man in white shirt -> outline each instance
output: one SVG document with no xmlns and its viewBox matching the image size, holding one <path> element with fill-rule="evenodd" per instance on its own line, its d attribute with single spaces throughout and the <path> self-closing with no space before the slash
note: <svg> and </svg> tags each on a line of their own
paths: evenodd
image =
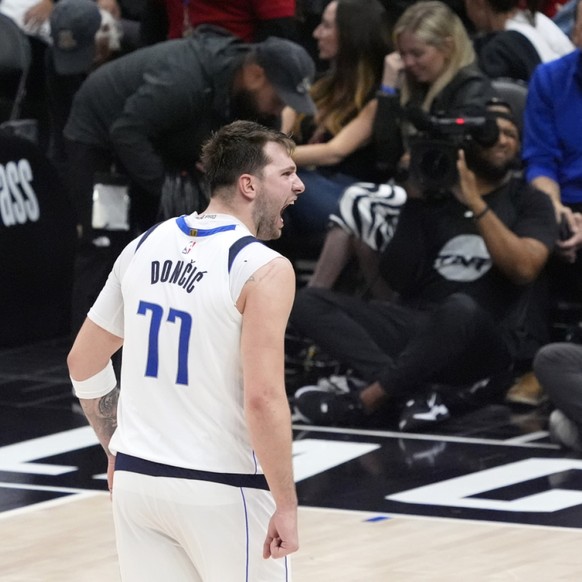
<svg viewBox="0 0 582 582">
<path fill-rule="evenodd" d="M 295 279 L 290 261 L 258 241 L 279 238 L 283 225 L 282 212 L 304 189 L 291 156 L 294 143 L 283 134 L 252 122 L 238 121 L 222 128 L 205 145 L 202 158 L 213 196 L 205 212 L 162 222 L 128 245 L 120 255 L 101 294 L 90 311 L 68 357 L 69 372 L 78 398 L 109 459 L 108 478 L 112 496 L 122 580 L 126 581 L 289 581 L 291 576 L 286 556 L 297 549 L 297 502 L 292 471 L 290 413 L 284 385 L 284 332 L 294 297 Z M 122 391 L 118 390 L 110 358 L 123 344 Z"/>
</svg>

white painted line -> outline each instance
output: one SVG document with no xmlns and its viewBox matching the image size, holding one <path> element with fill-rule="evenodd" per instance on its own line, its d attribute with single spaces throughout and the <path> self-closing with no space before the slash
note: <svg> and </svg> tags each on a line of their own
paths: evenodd
<svg viewBox="0 0 582 582">
<path fill-rule="evenodd" d="M 109 495 L 109 493 L 105 491 L 88 491 L 86 490 L 82 493 L 76 494 L 31 504 L 11 510 L 0 512 L 0 520 L 1 520 L 36 511 L 49 508 L 67 503 L 101 495 Z"/>
<path fill-rule="evenodd" d="M 503 442 L 514 444 L 521 444 L 530 442 L 548 437 L 549 433 L 546 431 L 537 431 L 531 433 L 525 434 L 520 436 L 507 439 Z M 557 446 L 556 444 L 552 446 Z"/>
<path fill-rule="evenodd" d="M 293 424 L 293 429 L 298 431 L 349 434 L 367 436 L 375 436 L 387 438 L 392 438 L 418 440 L 452 442 L 475 444 L 483 444 L 499 446 L 521 446 L 527 448 L 536 448 L 558 450 L 560 446 L 549 443 L 514 443 L 507 440 L 503 441 L 492 439 L 453 436 L 449 435 L 434 435 L 422 433 L 413 433 L 394 431 L 383 431 L 345 428 L 325 427 Z"/>
<path fill-rule="evenodd" d="M 523 523 L 516 523 L 504 521 L 497 521 L 466 519 L 447 517 L 431 516 L 416 514 L 394 513 L 388 513 L 358 510 L 352 510 L 340 508 L 328 508 L 299 505 L 300 511 L 337 512 L 357 515 L 368 516 L 363 521 L 367 521 L 371 518 L 379 516 L 385 517 L 390 519 L 401 518 L 415 520 L 450 522 L 460 524 L 466 524 L 509 527 L 558 531 L 568 531 L 582 534 L 582 528 L 553 526 Z M 370 525 L 376 525 L 373 521 Z"/>
<path fill-rule="evenodd" d="M 52 486 L 37 485 L 33 484 L 22 483 L 4 482 L 0 482 L 0 488 L 17 489 L 37 491 L 43 491 L 63 493 L 70 493 L 72 494 L 85 493 L 88 491 L 92 491 L 84 488 L 76 488 Z"/>
</svg>

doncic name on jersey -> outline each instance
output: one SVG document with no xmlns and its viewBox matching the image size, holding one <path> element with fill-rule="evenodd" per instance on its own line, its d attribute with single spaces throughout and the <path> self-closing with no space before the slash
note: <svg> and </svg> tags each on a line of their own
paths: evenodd
<svg viewBox="0 0 582 582">
<path fill-rule="evenodd" d="M 176 261 L 167 259 L 162 263 L 159 261 L 152 261 L 151 266 L 151 284 L 164 283 L 168 283 L 177 285 L 183 288 L 187 293 L 191 293 L 195 288 L 196 284 L 203 279 L 207 271 L 200 271 L 195 265 L 193 260 L 187 261 L 182 260 Z"/>
</svg>

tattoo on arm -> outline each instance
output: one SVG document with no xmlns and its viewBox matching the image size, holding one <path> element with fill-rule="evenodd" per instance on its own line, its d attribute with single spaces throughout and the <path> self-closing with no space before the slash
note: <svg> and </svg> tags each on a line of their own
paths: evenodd
<svg viewBox="0 0 582 582">
<path fill-rule="evenodd" d="M 117 387 L 109 393 L 99 399 L 99 405 L 98 403 L 99 411 L 100 415 L 105 419 L 113 419 L 116 425 L 117 413 L 117 406 L 119 395 L 119 388 Z"/>
<path fill-rule="evenodd" d="M 119 395 L 119 388 L 117 387 L 101 398 L 90 400 L 81 400 L 82 407 L 88 420 L 95 432 L 106 453 L 110 456 L 109 445 L 110 440 L 117 426 L 117 406 Z"/>
</svg>

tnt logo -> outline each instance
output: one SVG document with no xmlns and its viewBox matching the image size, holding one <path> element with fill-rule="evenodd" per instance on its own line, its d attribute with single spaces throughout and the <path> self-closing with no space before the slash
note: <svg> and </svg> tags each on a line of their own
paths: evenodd
<svg viewBox="0 0 582 582">
<path fill-rule="evenodd" d="M 477 280 L 486 274 L 492 266 L 492 261 L 484 242 L 480 236 L 476 235 L 460 235 L 450 240 L 441 250 L 434 263 L 434 267 L 446 280 L 461 282 L 469 282 Z"/>
</svg>

